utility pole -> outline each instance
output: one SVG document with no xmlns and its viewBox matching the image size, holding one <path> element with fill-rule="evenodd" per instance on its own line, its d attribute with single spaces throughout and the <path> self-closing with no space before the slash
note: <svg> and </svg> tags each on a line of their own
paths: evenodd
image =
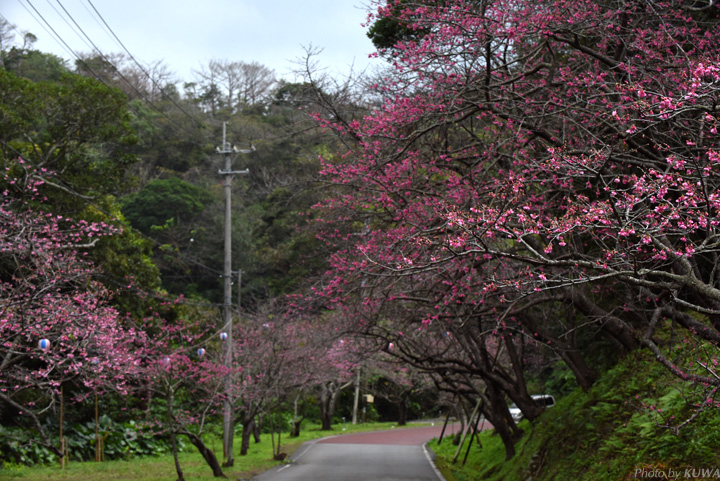
<svg viewBox="0 0 720 481">
<path fill-rule="evenodd" d="M 356 425 L 358 421 L 358 411 L 360 392 L 360 383 L 361 369 L 358 365 L 356 376 L 355 385 L 354 399 L 352 417 L 352 424 Z"/>
<path fill-rule="evenodd" d="M 229 145 L 226 141 L 226 125 L 224 121 L 223 128 L 222 146 L 216 149 L 218 153 L 224 157 L 224 169 L 218 172 L 224 179 L 225 206 L 224 245 L 224 263 L 223 276 L 224 280 L 223 325 L 222 331 L 226 334 L 224 350 L 224 365 L 226 370 L 225 387 L 225 397 L 223 407 L 223 448 L 225 461 L 222 466 L 229 467 L 234 465 L 233 443 L 234 433 L 234 415 L 232 393 L 233 339 L 232 301 L 231 236 L 231 195 L 232 179 L 234 175 L 248 174 L 250 170 L 232 171 L 232 161 L 240 154 L 246 154 L 255 151 L 254 147 L 248 150 L 239 150 Z"/>
<path fill-rule="evenodd" d="M 361 365 L 358 365 L 357 368 L 355 384 L 355 389 L 353 407 L 352 420 L 352 424 L 356 425 L 358 421 L 358 412 L 360 393 L 361 371 Z M 366 292 L 366 287 L 367 279 L 366 277 L 361 280 L 361 298 L 364 300 Z M 366 236 L 370 230 L 366 222 L 362 234 L 353 234 L 355 235 Z"/>
</svg>

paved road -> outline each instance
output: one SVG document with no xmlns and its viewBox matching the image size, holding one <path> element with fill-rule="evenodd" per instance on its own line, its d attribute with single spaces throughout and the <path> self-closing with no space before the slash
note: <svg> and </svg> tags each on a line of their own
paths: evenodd
<svg viewBox="0 0 720 481">
<path fill-rule="evenodd" d="M 292 457 L 292 463 L 266 472 L 253 479 L 260 481 L 443 481 L 442 477 L 431 462 L 429 454 L 423 444 L 431 439 L 439 436 L 442 426 L 396 429 L 395 430 L 333 436 L 316 441 L 305 443 Z M 446 435 L 453 432 L 458 427 L 448 427 Z"/>
</svg>

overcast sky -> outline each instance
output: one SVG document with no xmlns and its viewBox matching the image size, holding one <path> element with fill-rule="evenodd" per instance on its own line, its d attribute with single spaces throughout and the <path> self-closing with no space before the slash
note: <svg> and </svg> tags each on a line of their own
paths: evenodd
<svg viewBox="0 0 720 481">
<path fill-rule="evenodd" d="M 145 64 L 161 60 L 177 75 L 179 81 L 193 81 L 192 72 L 212 59 L 251 62 L 255 61 L 276 71 L 277 76 L 292 81 L 297 59 L 304 57 L 304 47 L 312 46 L 323 50 L 316 60 L 330 72 L 348 73 L 351 65 L 358 71 L 380 61 L 367 59 L 375 49 L 367 37 L 365 26 L 368 0 L 55 0 L 0 0 L 0 13 L 19 30 L 33 33 L 38 38 L 35 49 L 52 53 L 69 60 L 75 60 L 70 50 L 87 53 L 93 50 L 90 40 L 104 53 L 117 53 L 125 51 L 103 24 L 103 19 L 121 42 L 134 57 Z M 59 37 L 70 47 L 64 46 Z"/>
</svg>

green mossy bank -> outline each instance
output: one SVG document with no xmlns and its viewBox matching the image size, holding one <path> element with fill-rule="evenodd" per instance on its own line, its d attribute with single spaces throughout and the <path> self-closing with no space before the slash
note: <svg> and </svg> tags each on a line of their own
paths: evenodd
<svg viewBox="0 0 720 481">
<path fill-rule="evenodd" d="M 491 481 L 611 481 L 641 479 L 720 479 L 720 413 L 715 407 L 700 412 L 691 406 L 703 403 L 700 394 L 685 389 L 656 362 L 649 351 L 638 351 L 624 359 L 614 368 L 604 373 L 599 381 L 587 392 L 577 390 L 559 400 L 555 407 L 548 410 L 532 425 L 526 420 L 520 423 L 526 434 L 516 445 L 517 455 L 510 461 L 505 462 L 505 450 L 499 437 L 487 430 L 481 435 L 482 448 L 473 443 L 466 464 L 461 466 L 465 451 L 464 446 L 456 464 L 451 463 L 457 449 L 447 438 L 439 446 L 435 440 L 429 446 L 438 454 L 437 463 L 448 481 L 486 480 Z"/>
</svg>

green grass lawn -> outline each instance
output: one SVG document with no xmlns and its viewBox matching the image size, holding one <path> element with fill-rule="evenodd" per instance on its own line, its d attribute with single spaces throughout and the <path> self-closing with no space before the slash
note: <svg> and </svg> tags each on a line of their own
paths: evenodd
<svg viewBox="0 0 720 481">
<path fill-rule="evenodd" d="M 0 480 L 17 481 L 23 480 L 42 481 L 70 480 L 75 481 L 151 481 L 176 481 L 177 477 L 172 454 L 153 457 L 140 457 L 124 460 L 101 462 L 71 462 L 64 469 L 59 465 L 27 467 L 13 466 L 4 466 L 0 468 Z M 235 467 L 224 468 L 225 475 L 231 480 L 247 479 L 281 463 L 272 459 L 272 444 L 270 434 L 264 434 L 260 443 L 251 442 L 248 456 L 235 455 Z M 307 425 L 298 438 L 290 438 L 283 433 L 281 450 L 289 455 L 305 441 L 345 433 L 390 429 L 395 424 L 389 423 L 368 423 L 355 425 L 336 425 L 333 431 L 320 431 L 318 426 Z M 194 447 L 187 442 L 185 451 L 180 454 L 180 465 L 187 481 L 206 481 L 215 480 L 209 467 Z M 205 439 L 207 445 L 212 448 L 222 463 L 222 445 L 220 439 Z M 240 439 L 236 438 L 234 446 L 237 454 L 240 446 Z"/>
</svg>

